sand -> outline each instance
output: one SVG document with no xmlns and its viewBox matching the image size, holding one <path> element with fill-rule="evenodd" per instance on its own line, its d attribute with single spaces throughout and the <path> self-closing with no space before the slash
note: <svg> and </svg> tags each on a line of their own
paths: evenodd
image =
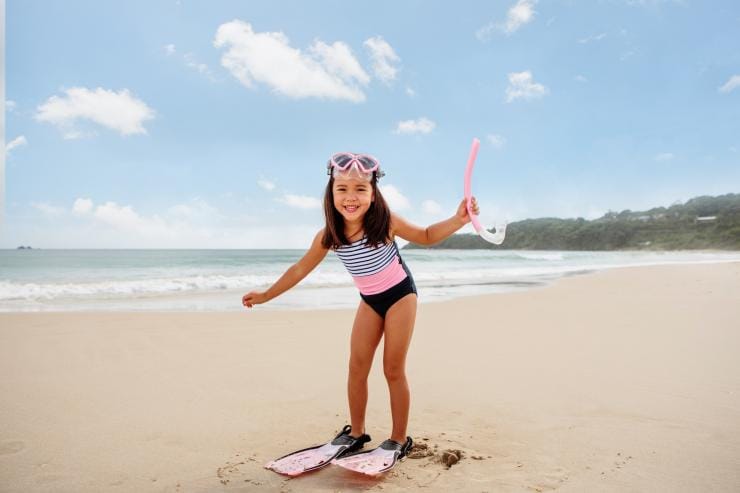
<svg viewBox="0 0 740 493">
<path fill-rule="evenodd" d="M 407 459 L 380 479 L 367 478 L 333 466 L 292 480 L 262 468 L 269 459 L 328 439 L 348 421 L 345 393 L 350 328 L 355 312 L 347 310 L 208 313 L 71 313 L 0 314 L 0 491 L 28 492 L 353 491 L 461 491 L 465 492 L 592 491 L 740 492 L 740 263 L 627 268 L 563 279 L 548 287 L 420 305 L 407 371 L 413 395 L 409 433 L 434 456 Z M 367 428 L 375 446 L 390 434 L 390 414 L 379 349 L 371 376 Z M 445 450 L 461 450 L 463 458 L 449 468 L 438 460 Z"/>
</svg>

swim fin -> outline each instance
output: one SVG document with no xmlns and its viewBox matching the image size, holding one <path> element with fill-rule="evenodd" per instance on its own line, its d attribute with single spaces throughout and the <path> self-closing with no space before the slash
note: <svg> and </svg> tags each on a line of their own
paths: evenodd
<svg viewBox="0 0 740 493">
<path fill-rule="evenodd" d="M 357 451 L 372 439 L 369 435 L 364 434 L 357 438 L 350 436 L 351 426 L 347 424 L 342 430 L 331 442 L 299 450 L 286 455 L 268 463 L 264 467 L 284 475 L 295 476 L 327 466 L 333 460 L 347 453 Z"/>
<path fill-rule="evenodd" d="M 332 463 L 350 470 L 368 475 L 374 476 L 392 469 L 396 463 L 407 455 L 413 444 L 411 437 L 407 437 L 406 441 L 403 445 L 390 439 L 385 441 L 378 447 L 369 451 L 361 451 L 347 454 L 333 460 Z"/>
</svg>

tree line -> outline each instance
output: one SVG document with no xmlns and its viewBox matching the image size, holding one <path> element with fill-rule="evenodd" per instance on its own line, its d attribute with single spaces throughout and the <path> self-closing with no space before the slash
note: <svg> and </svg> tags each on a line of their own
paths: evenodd
<svg viewBox="0 0 740 493">
<path fill-rule="evenodd" d="M 567 250 L 679 250 L 704 249 L 740 250 L 740 194 L 727 194 L 718 197 L 704 196 L 696 197 L 683 204 L 677 203 L 667 207 L 658 207 L 645 211 L 610 211 L 598 219 L 588 220 L 581 218 L 572 219 L 550 218 L 527 219 L 508 224 L 505 242 L 499 246 L 488 243 L 475 234 L 457 234 L 429 248 L 409 243 L 405 248 L 488 249 Z"/>
</svg>

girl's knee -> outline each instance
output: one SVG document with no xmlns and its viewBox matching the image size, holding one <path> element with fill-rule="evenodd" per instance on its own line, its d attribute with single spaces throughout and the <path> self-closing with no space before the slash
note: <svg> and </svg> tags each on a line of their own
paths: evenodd
<svg viewBox="0 0 740 493">
<path fill-rule="evenodd" d="M 405 369 L 403 365 L 393 364 L 385 364 L 384 367 L 384 373 L 386 380 L 390 383 L 401 381 L 405 380 L 406 376 L 405 373 Z"/>
<path fill-rule="evenodd" d="M 349 367 L 349 379 L 365 379 L 368 377 L 372 364 L 372 360 L 367 361 L 357 358 L 350 358 Z"/>
</svg>

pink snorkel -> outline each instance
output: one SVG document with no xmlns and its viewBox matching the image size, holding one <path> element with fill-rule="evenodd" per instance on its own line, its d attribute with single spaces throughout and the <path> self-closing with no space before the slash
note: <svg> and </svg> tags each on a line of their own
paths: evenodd
<svg viewBox="0 0 740 493">
<path fill-rule="evenodd" d="M 485 229 L 480 223 L 477 216 L 472 213 L 471 206 L 471 182 L 473 169 L 480 143 L 478 139 L 474 137 L 466 168 L 464 182 L 464 196 L 466 200 L 467 208 L 472 223 L 477 233 L 485 240 L 494 244 L 499 245 L 504 241 L 506 224 L 498 225 L 495 227 L 496 232 L 492 233 Z"/>
</svg>

